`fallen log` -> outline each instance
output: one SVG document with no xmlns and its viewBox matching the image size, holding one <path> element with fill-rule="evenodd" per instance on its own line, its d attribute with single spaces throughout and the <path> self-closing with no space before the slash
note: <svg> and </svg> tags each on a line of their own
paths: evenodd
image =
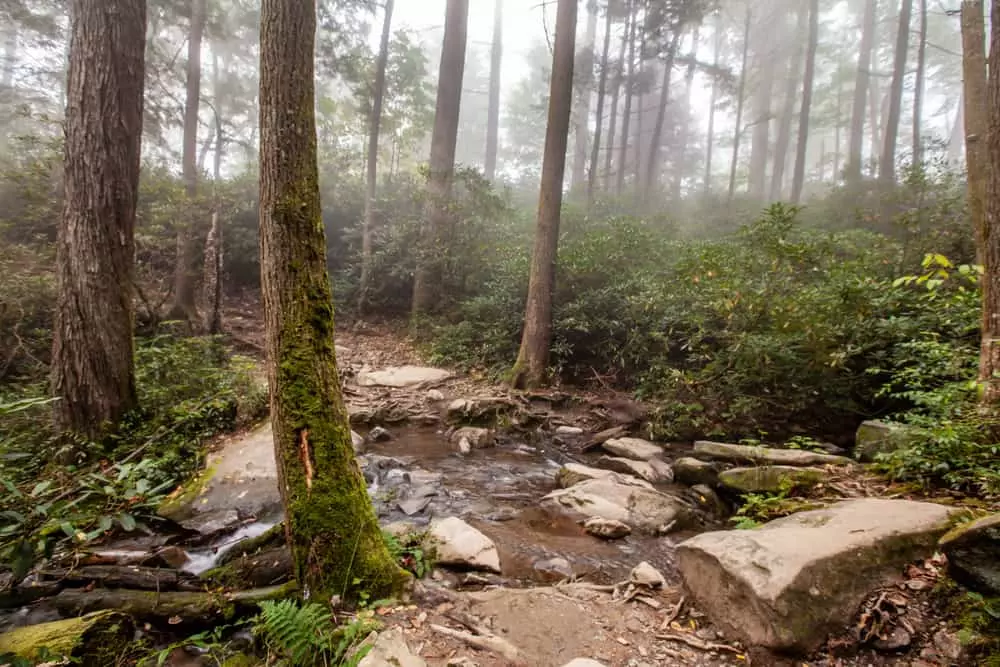
<svg viewBox="0 0 1000 667">
<path fill-rule="evenodd" d="M 287 541 L 283 522 L 279 522 L 260 535 L 240 541 L 230 549 L 221 555 L 217 562 L 217 566 L 222 566 L 242 556 L 254 554 L 258 552 L 284 545 Z"/>
<path fill-rule="evenodd" d="M 41 575 L 46 579 L 57 581 L 72 585 L 85 586 L 91 583 L 99 584 L 105 588 L 120 588 L 162 591 L 180 590 L 185 591 L 199 591 L 205 589 L 195 578 L 171 569 L 146 567 L 134 565 L 91 565 L 70 569 L 50 568 L 42 571 Z"/>
<path fill-rule="evenodd" d="M 202 581 L 214 585 L 240 589 L 274 585 L 286 582 L 291 578 L 293 566 L 290 549 L 286 546 L 279 546 L 251 555 L 245 555 L 205 572 L 200 575 Z"/>
<path fill-rule="evenodd" d="M 121 664 L 121 660 L 129 650 L 135 631 L 132 619 L 125 614 L 114 611 L 99 611 L 84 616 L 19 628 L 0 635 L 0 661 L 5 665 L 4 656 L 15 656 L 26 660 L 38 662 L 69 659 L 72 663 L 88 667 L 104 667 L 108 665 Z"/>
<path fill-rule="evenodd" d="M 580 449 L 581 452 L 588 452 L 600 447 L 606 442 L 611 439 L 625 436 L 629 430 L 628 426 L 620 425 L 605 430 L 591 436 L 588 440 L 584 442 Z"/>
<path fill-rule="evenodd" d="M 29 583 L 2 589 L 0 589 L 0 609 L 7 609 L 19 607 L 56 594 L 61 590 L 62 586 L 59 582 L 49 582 L 33 580 Z"/>
</svg>

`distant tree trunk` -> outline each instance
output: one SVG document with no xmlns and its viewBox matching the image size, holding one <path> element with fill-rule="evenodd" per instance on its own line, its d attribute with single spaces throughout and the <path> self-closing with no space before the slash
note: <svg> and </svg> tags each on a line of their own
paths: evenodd
<svg viewBox="0 0 1000 667">
<path fill-rule="evenodd" d="M 221 164 L 224 142 L 220 105 L 221 95 L 219 77 L 218 52 L 213 48 L 213 79 L 215 146 L 213 161 L 213 205 L 210 229 L 205 241 L 205 249 L 203 287 L 203 301 L 205 308 L 203 319 L 203 329 L 210 334 L 219 334 L 222 330 L 222 298 L 223 242 L 220 215 L 221 204 L 218 189 L 221 178 Z"/>
<path fill-rule="evenodd" d="M 633 131 L 633 137 L 631 141 L 633 160 L 632 164 L 633 172 L 633 193 L 637 199 L 641 198 L 644 180 L 643 176 L 645 164 L 643 160 L 643 143 L 642 139 L 646 107 L 646 95 L 641 91 L 636 94 L 634 102 L 635 108 L 635 121 Z M 640 34 L 639 47 L 639 55 L 638 70 L 633 82 L 634 87 L 636 80 L 640 82 L 645 80 L 644 72 L 646 67 L 646 63 L 644 55 L 646 50 L 646 33 L 643 29 Z"/>
<path fill-rule="evenodd" d="M 968 204 L 977 250 L 977 261 L 982 265 L 984 250 L 986 246 L 986 203 L 988 168 L 987 138 L 989 130 L 988 119 L 990 98 L 987 89 L 987 61 L 985 49 L 985 28 L 984 5 L 982 0 L 963 0 L 961 7 L 961 27 L 963 58 L 963 88 Z"/>
<path fill-rule="evenodd" d="M 57 244 L 56 278 L 57 290 L 51 372 L 52 391 L 56 399 L 54 414 L 58 428 L 96 440 L 116 427 L 123 415 L 136 405 L 133 346 L 134 229 L 139 176 L 143 110 L 146 3 L 142 0 L 71 0 L 70 9 L 72 16 L 64 150 L 63 205 Z"/>
<path fill-rule="evenodd" d="M 596 122 L 594 135 L 591 149 L 590 164 L 588 176 L 587 191 L 588 204 L 592 202 L 596 184 L 602 134 L 604 105 L 606 96 L 607 76 L 609 64 L 608 60 L 610 44 L 612 21 L 612 15 L 609 7 L 606 16 L 604 38 L 602 51 L 601 64 L 597 93 Z"/>
<path fill-rule="evenodd" d="M 747 62 L 749 46 L 752 12 L 748 5 L 744 29 L 744 40 L 742 53 L 739 83 L 737 93 L 737 100 L 733 147 L 728 190 L 728 200 L 732 201 L 735 194 L 736 174 L 738 164 L 740 141 L 742 134 L 742 122 L 747 72 Z"/>
<path fill-rule="evenodd" d="M 703 190 L 705 195 L 709 194 L 711 190 L 713 151 L 715 140 L 715 125 L 716 105 L 718 93 L 718 72 L 723 33 L 720 20 L 715 27 L 715 42 L 713 52 L 713 74 L 709 105 L 709 111 L 706 141 L 706 156 L 703 183 Z"/>
<path fill-rule="evenodd" d="M 198 145 L 198 127 L 200 100 L 201 48 L 206 15 L 205 0 L 189 0 L 190 24 L 188 38 L 188 56 L 186 70 L 186 93 L 183 134 L 182 176 L 188 201 L 188 207 L 183 220 L 178 222 L 173 302 L 170 317 L 184 320 L 193 326 L 200 323 L 196 305 L 198 268 L 195 223 L 197 213 L 194 201 L 197 195 L 198 183 L 197 151 Z"/>
<path fill-rule="evenodd" d="M 837 91 L 834 124 L 835 135 L 834 140 L 834 145 L 833 168 L 832 179 L 835 184 L 840 180 L 841 136 L 841 132 L 842 120 L 841 116 L 843 97 L 843 78 L 839 71 L 835 75 L 837 78 Z"/>
<path fill-rule="evenodd" d="M 751 144 L 748 191 L 751 197 L 757 200 L 764 200 L 766 192 L 767 171 L 770 143 L 770 127 L 772 116 L 772 98 L 775 63 L 774 45 L 770 37 L 762 33 L 758 38 L 755 57 L 761 77 L 753 98 L 753 132 L 751 136 Z"/>
<path fill-rule="evenodd" d="M 809 33 L 804 76 L 803 81 L 803 91 L 799 122 L 796 160 L 793 178 L 792 199 L 793 203 L 800 202 L 804 183 L 806 152 L 808 137 L 814 78 L 815 64 L 818 41 L 818 25 L 819 5 L 818 0 L 810 0 L 809 13 Z"/>
<path fill-rule="evenodd" d="M 519 388 L 530 388 L 545 384 L 552 333 L 552 308 L 565 161 L 571 112 L 577 0 L 559 0 L 558 5 L 546 135 L 540 191 L 536 233 L 533 250 L 524 328 L 519 354 L 512 372 L 512 385 Z"/>
<path fill-rule="evenodd" d="M 871 79 L 872 53 L 875 41 L 877 6 L 877 0 L 866 0 L 857 70 L 853 96 L 850 135 L 845 177 L 848 186 L 856 187 L 861 180 L 863 157 L 863 146 L 866 102 L 869 94 L 869 83 Z"/>
<path fill-rule="evenodd" d="M 913 119 L 913 165 L 919 165 L 923 160 L 922 127 L 922 112 L 926 72 L 927 17 L 927 0 L 919 0 L 920 26 L 918 40 L 917 65 L 914 86 Z"/>
<path fill-rule="evenodd" d="M 947 154 L 949 162 L 954 163 L 958 163 L 962 157 L 965 137 L 964 118 L 964 108 L 965 100 L 964 91 L 960 92 L 955 115 L 955 119 L 951 126 L 949 133 L 949 139 L 947 149 Z"/>
<path fill-rule="evenodd" d="M 634 3 L 630 3 L 631 21 L 631 26 L 628 39 L 628 70 L 624 86 L 625 102 L 622 121 L 621 144 L 619 148 L 619 163 L 617 171 L 616 192 L 620 196 L 624 189 L 625 178 L 630 137 L 629 133 L 632 110 L 632 103 L 635 81 L 635 45 L 636 29 L 638 21 L 638 8 Z"/>
<path fill-rule="evenodd" d="M 672 34 L 665 60 L 656 119 L 651 139 L 649 143 L 648 159 L 643 188 L 644 199 L 648 200 L 656 184 L 659 165 L 659 147 L 661 142 L 664 122 L 668 105 L 673 66 L 681 32 L 680 27 L 676 25 L 672 30 Z M 637 156 L 639 146 L 637 141 Z"/>
<path fill-rule="evenodd" d="M 484 177 L 491 182 L 495 180 L 497 160 L 499 127 L 503 29 L 503 0 L 495 0 L 493 23 L 493 32 L 491 50 L 486 152 L 484 164 Z"/>
<path fill-rule="evenodd" d="M 439 72 L 435 118 L 431 142 L 428 182 L 428 198 L 414 278 L 412 310 L 414 316 L 428 313 L 438 305 L 442 296 L 443 242 L 442 234 L 446 226 L 453 177 L 463 78 L 464 73 L 467 30 L 468 0 L 447 0 L 446 18 Z"/>
<path fill-rule="evenodd" d="M 687 163 L 686 158 L 690 132 L 691 97 L 696 66 L 697 52 L 700 34 L 697 25 L 693 31 L 688 65 L 685 76 L 683 115 L 681 120 L 680 135 L 678 143 L 678 159 L 672 183 L 671 194 L 674 201 L 680 200 Z"/>
<path fill-rule="evenodd" d="M 773 161 L 770 197 L 772 201 L 778 200 L 782 197 L 785 170 L 791 139 L 792 127 L 801 73 L 801 63 L 803 59 L 804 42 L 803 35 L 806 30 L 807 10 L 801 7 L 797 12 L 796 26 L 793 35 L 795 46 L 790 52 L 782 112 L 780 117 Z"/>
<path fill-rule="evenodd" d="M 362 252 L 358 299 L 358 311 L 363 314 L 367 307 L 372 287 L 373 239 L 375 225 L 377 184 L 379 136 L 384 94 L 394 0 L 385 0 L 383 23 L 372 93 L 371 106 L 368 121 L 368 144 L 366 166 L 366 192 L 364 214 L 362 229 Z"/>
<path fill-rule="evenodd" d="M 624 60 L 630 35 L 631 7 L 631 0 L 629 0 L 626 18 L 623 28 L 623 35 L 620 45 L 617 63 L 615 80 L 612 95 L 612 102 L 609 122 L 608 143 L 605 158 L 605 187 L 606 191 L 611 191 L 612 162 L 615 151 L 615 145 L 619 99 L 625 74 Z"/>
<path fill-rule="evenodd" d="M 880 159 L 879 181 L 883 189 L 889 189 L 895 182 L 895 163 L 896 145 L 898 138 L 908 45 L 910 22 L 913 0 L 902 0 L 895 50 L 894 65 L 887 123 L 885 127 L 881 158 Z"/>
<path fill-rule="evenodd" d="M 579 82 L 579 87 L 575 112 L 574 149 L 574 158 L 571 176 L 571 189 L 575 192 L 579 192 L 585 187 L 589 137 L 590 104 L 593 91 L 594 50 L 596 35 L 597 13 L 597 1 L 589 1 L 587 5 L 587 21 L 584 46 L 580 54 L 579 70 L 576 75 Z"/>
<path fill-rule="evenodd" d="M 879 100 L 878 79 L 873 77 L 869 79 L 869 107 L 871 130 L 871 156 L 870 177 L 874 179 L 882 149 L 881 124 L 881 118 Z"/>
<path fill-rule="evenodd" d="M 982 385 L 982 404 L 994 407 L 1000 400 L 1000 20 L 993 19 L 992 24 L 988 66 L 987 95 L 987 105 L 979 109 L 986 110 L 987 117 L 985 154 L 986 164 L 986 201 L 982 259 L 984 272 L 981 283 L 982 293 L 981 355 L 979 380 Z M 1000 17 L 1000 0 L 993 0 L 991 4 L 991 17 Z M 963 12 L 972 3 L 963 1 Z M 982 20 L 979 13 L 974 20 Z"/>
<path fill-rule="evenodd" d="M 294 574 L 306 596 L 325 605 L 336 596 L 355 602 L 362 591 L 376 599 L 398 595 L 406 577 L 388 553 L 352 448 L 350 430 L 341 392 L 334 349 L 334 317 L 319 194 L 314 99 L 314 44 L 316 19 L 314 3 L 262 0 L 260 20 L 260 225 L 261 271 L 271 410 L 279 486 L 285 510 L 285 530 L 294 560 Z"/>
</svg>

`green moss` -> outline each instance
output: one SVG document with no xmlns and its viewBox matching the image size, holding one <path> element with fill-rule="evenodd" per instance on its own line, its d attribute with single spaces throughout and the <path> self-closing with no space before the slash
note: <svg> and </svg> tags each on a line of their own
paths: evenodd
<svg viewBox="0 0 1000 667">
<path fill-rule="evenodd" d="M 68 658 L 85 667 L 103 667 L 116 664 L 127 652 L 134 635 L 134 628 L 130 617 L 116 611 L 99 611 L 81 617 L 19 628 L 0 635 L 0 656 L 7 654 L 30 660 L 41 660 L 54 657 Z"/>
<path fill-rule="evenodd" d="M 216 474 L 216 465 L 212 465 L 203 470 L 199 475 L 186 484 L 180 493 L 165 500 L 157 510 L 157 514 L 164 518 L 176 521 L 183 519 L 186 512 L 200 495 L 204 492 Z"/>
</svg>

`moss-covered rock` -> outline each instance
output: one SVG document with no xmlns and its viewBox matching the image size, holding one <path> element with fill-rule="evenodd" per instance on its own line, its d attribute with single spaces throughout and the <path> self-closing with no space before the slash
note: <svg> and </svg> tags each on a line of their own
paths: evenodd
<svg viewBox="0 0 1000 667">
<path fill-rule="evenodd" d="M 816 468 L 803 468 L 791 466 L 776 466 L 743 467 L 726 470 L 719 474 L 719 484 L 728 489 L 742 493 L 776 493 L 797 488 L 809 488 L 821 482 L 825 475 L 823 470 Z"/>
<path fill-rule="evenodd" d="M 68 659 L 84 667 L 103 667 L 116 664 L 126 655 L 134 636 L 134 624 L 128 615 L 115 611 L 99 611 L 84 616 L 19 628 L 0 635 L 0 663 L 6 654 L 29 660 Z"/>
<path fill-rule="evenodd" d="M 874 461 L 878 454 L 893 452 L 913 446 L 925 434 L 922 430 L 911 426 L 874 420 L 870 420 L 862 423 L 857 430 L 855 440 L 855 455 L 858 460 L 867 462 Z"/>
<path fill-rule="evenodd" d="M 715 463 L 704 461 L 691 457 L 682 457 L 673 462 L 674 478 L 676 482 L 692 486 L 701 484 L 709 486 L 716 486 L 718 482 L 718 477 L 721 466 Z"/>
<path fill-rule="evenodd" d="M 948 558 L 949 572 L 955 580 L 974 590 L 989 595 L 1000 595 L 1000 512 L 953 528 L 940 540 L 940 547 Z"/>
</svg>

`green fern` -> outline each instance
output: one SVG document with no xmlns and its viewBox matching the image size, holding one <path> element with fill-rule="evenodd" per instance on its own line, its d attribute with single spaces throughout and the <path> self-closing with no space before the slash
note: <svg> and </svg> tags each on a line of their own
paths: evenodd
<svg viewBox="0 0 1000 667">
<path fill-rule="evenodd" d="M 333 643 L 334 627 L 330 612 L 322 605 L 315 603 L 306 603 L 300 606 L 294 600 L 262 601 L 255 631 L 262 636 L 270 649 L 279 654 L 296 667 L 316 664 L 320 662 L 327 662 L 333 653 Z"/>
</svg>

